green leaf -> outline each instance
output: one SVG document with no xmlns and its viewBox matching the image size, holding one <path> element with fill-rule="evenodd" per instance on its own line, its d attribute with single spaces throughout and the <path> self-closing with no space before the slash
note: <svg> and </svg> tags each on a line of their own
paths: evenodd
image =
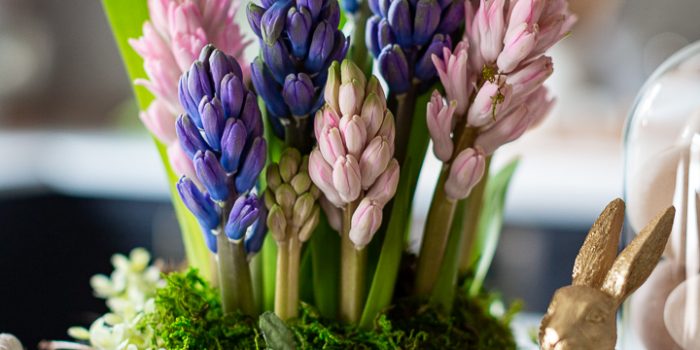
<svg viewBox="0 0 700 350">
<path fill-rule="evenodd" d="M 143 59 L 131 48 L 127 39 L 141 37 L 143 24 L 149 18 L 147 4 L 145 0 L 103 0 L 103 6 L 125 66 L 131 80 L 147 77 L 143 67 Z M 171 169 L 165 146 L 154 139 L 159 154 L 165 169 L 167 179 L 171 193 L 171 198 L 180 227 L 188 263 L 199 270 L 209 281 L 213 280 L 211 265 L 211 258 L 198 223 L 196 219 L 183 204 L 177 193 L 175 185 L 178 179 L 177 175 Z M 132 84 L 137 101 L 141 110 L 145 110 L 154 98 L 143 86 L 136 86 Z"/>
<path fill-rule="evenodd" d="M 338 288 L 340 283 L 339 277 L 340 273 L 340 236 L 329 226 L 326 216 L 322 214 L 320 223 L 311 237 L 309 242 L 312 256 L 313 282 L 313 287 L 315 305 L 323 317 L 334 319 L 337 314 L 339 303 L 339 292 Z"/>
<path fill-rule="evenodd" d="M 294 350 L 296 347 L 293 334 L 292 333 L 283 321 L 272 312 L 268 311 L 259 316 L 259 325 L 269 349 L 276 350 Z"/>
<path fill-rule="evenodd" d="M 405 245 L 405 235 L 410 226 L 410 213 L 417 182 L 429 141 L 429 137 L 425 119 L 426 107 L 415 108 L 415 113 L 413 118 L 406 159 L 402 167 L 397 191 L 393 201 L 393 205 L 377 266 L 373 276 L 369 292 L 360 322 L 360 327 L 367 328 L 372 327 L 374 320 L 379 313 L 391 304 L 402 255 Z M 426 106 L 432 89 L 416 99 L 416 106 Z"/>
<path fill-rule="evenodd" d="M 477 231 L 477 235 L 474 247 L 471 253 L 474 269 L 474 277 L 469 288 L 469 295 L 476 296 L 481 289 L 485 278 L 494 256 L 498 243 L 503 222 L 504 209 L 507 191 L 512 177 L 516 170 L 519 163 L 519 159 L 514 159 L 497 173 L 489 178 L 486 186 L 482 211 Z"/>
</svg>

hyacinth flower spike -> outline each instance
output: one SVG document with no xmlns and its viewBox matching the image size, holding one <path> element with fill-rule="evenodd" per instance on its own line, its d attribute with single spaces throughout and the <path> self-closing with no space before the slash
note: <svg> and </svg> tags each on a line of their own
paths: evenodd
<svg viewBox="0 0 700 350">
<path fill-rule="evenodd" d="M 203 230 L 208 247 L 216 256 L 223 309 L 227 314 L 239 310 L 248 315 L 256 315 L 248 257 L 260 250 L 265 231 L 266 210 L 254 191 L 257 179 L 265 164 L 267 149 L 263 135 L 261 115 L 255 94 L 247 90 L 243 84 L 242 70 L 235 59 L 210 46 L 206 46 L 202 51 L 199 58 L 179 80 L 179 99 L 186 113 L 177 120 L 176 131 L 181 147 L 194 164 L 195 178 L 183 176 L 177 185 L 182 200 L 198 220 Z"/>
<path fill-rule="evenodd" d="M 369 50 L 376 59 L 379 71 L 389 87 L 389 108 L 396 114 L 397 142 L 396 156 L 400 163 L 404 161 L 417 96 L 437 80 L 437 72 L 431 60 L 431 55 L 441 53 L 445 48 L 452 49 L 452 38 L 464 22 L 465 0 L 430 0 L 408 1 L 367 0 L 372 15 L 366 24 L 366 44 Z"/>
<path fill-rule="evenodd" d="M 508 2 L 502 0 L 467 2 L 465 7 L 466 27 L 464 38 L 453 50 L 446 48 L 431 57 L 447 95 L 445 99 L 435 91 L 427 108 L 427 124 L 433 143 L 433 152 L 444 164 L 427 218 L 417 271 L 415 293 L 422 295 L 430 294 L 433 289 L 441 266 L 458 200 L 468 198 L 467 211 L 461 236 L 460 273 L 468 272 L 485 183 L 484 175 L 488 173 L 490 155 L 499 147 L 518 138 L 529 128 L 539 123 L 552 106 L 553 101 L 542 84 L 552 73 L 552 60 L 543 53 L 568 33 L 576 18 L 569 13 L 566 0 L 542 1 L 521 0 Z"/>
<path fill-rule="evenodd" d="M 270 164 L 266 171 L 266 176 L 268 188 L 265 192 L 265 204 L 269 212 L 267 219 L 267 225 L 278 246 L 275 290 L 275 313 L 283 320 L 292 319 L 298 317 L 299 303 L 299 270 L 302 246 L 310 237 L 320 220 L 320 207 L 317 201 L 320 195 L 318 188 L 312 183 L 308 173 L 308 156 L 302 156 L 300 152 L 293 148 L 287 148 L 282 154 L 279 162 Z"/>
<path fill-rule="evenodd" d="M 278 1 L 263 1 L 261 5 L 250 3 L 247 8 L 247 17 L 253 31 L 259 38 L 261 53 L 251 64 L 251 77 L 255 89 L 265 103 L 270 122 L 276 135 L 284 140 L 287 145 L 298 149 L 303 153 L 308 153 L 312 145 L 311 132 L 311 120 L 316 111 L 320 109 L 324 102 L 323 91 L 326 81 L 328 68 L 333 61 L 341 60 L 345 57 L 349 44 L 347 39 L 338 28 L 340 17 L 340 10 L 337 0 L 282 0 Z"/>
<path fill-rule="evenodd" d="M 399 178 L 399 165 L 394 157 L 395 143 L 395 129 L 393 115 L 386 107 L 385 95 L 377 79 L 373 76 L 368 80 L 361 69 L 351 61 L 346 59 L 340 64 L 334 61 L 329 70 L 329 76 L 324 93 L 326 100 L 324 108 L 316 113 L 314 130 L 318 143 L 309 156 L 309 176 L 331 205 L 342 210 L 341 229 L 341 256 L 340 317 L 345 322 L 354 324 L 358 322 L 362 310 L 365 292 L 366 247 L 380 227 L 382 220 L 382 210 L 395 194 Z M 332 212 L 327 216 L 334 217 Z"/>
</svg>

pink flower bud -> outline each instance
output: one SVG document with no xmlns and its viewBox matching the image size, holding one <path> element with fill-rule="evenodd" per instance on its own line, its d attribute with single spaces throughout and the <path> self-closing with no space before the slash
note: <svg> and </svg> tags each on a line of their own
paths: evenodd
<svg viewBox="0 0 700 350">
<path fill-rule="evenodd" d="M 350 239 L 358 250 L 364 248 L 371 240 L 380 227 L 382 220 L 382 209 L 379 204 L 365 197 L 359 204 L 352 217 L 351 226 L 349 234 Z"/>
<path fill-rule="evenodd" d="M 386 108 L 386 101 L 381 99 L 382 98 L 375 93 L 369 93 L 365 99 L 361 112 L 361 116 L 367 128 L 367 137 L 372 138 L 376 135 L 380 128 L 383 121 Z"/>
<path fill-rule="evenodd" d="M 512 88 L 509 84 L 505 83 L 503 77 L 498 80 L 493 82 L 489 81 L 485 82 L 477 94 L 473 102 L 468 111 L 467 116 L 469 125 L 475 127 L 481 127 L 490 123 L 496 120 L 501 116 L 501 112 L 505 110 L 508 106 L 512 95 Z"/>
<path fill-rule="evenodd" d="M 552 74 L 553 68 L 552 59 L 547 56 L 541 56 L 530 63 L 508 75 L 506 82 L 512 85 L 514 96 L 526 96 L 542 86 L 543 82 Z"/>
<path fill-rule="evenodd" d="M 366 145 L 367 133 L 367 129 L 363 120 L 359 115 L 355 115 L 353 116 L 345 116 L 341 118 L 339 127 L 343 136 L 348 153 L 358 158 L 361 154 Z"/>
<path fill-rule="evenodd" d="M 454 146 L 451 136 L 453 128 L 453 117 L 457 103 L 453 100 L 447 105 L 444 104 L 442 97 L 436 89 L 432 95 L 430 100 L 427 105 L 427 116 L 426 120 L 428 129 L 433 143 L 433 151 L 437 158 L 444 162 L 449 161 L 452 155 Z"/>
<path fill-rule="evenodd" d="M 527 104 L 530 118 L 529 128 L 537 127 L 546 117 L 550 112 L 555 103 L 555 99 L 548 96 L 548 89 L 544 86 L 541 87 L 528 96 Z"/>
<path fill-rule="evenodd" d="M 325 127 L 319 135 L 318 144 L 320 151 L 327 163 L 332 164 L 340 157 L 346 155 L 346 151 L 340 131 L 337 127 Z"/>
<path fill-rule="evenodd" d="M 320 139 L 320 135 L 325 127 L 331 128 L 339 126 L 340 117 L 334 112 L 332 108 L 322 108 L 316 112 L 314 120 L 314 130 L 317 141 Z"/>
<path fill-rule="evenodd" d="M 523 23 L 532 24 L 537 23 L 543 11 L 546 1 L 547 0 L 518 0 L 513 6 L 510 14 L 508 33 L 518 24 Z"/>
<path fill-rule="evenodd" d="M 324 196 L 320 196 L 318 200 L 321 207 L 325 214 L 329 224 L 334 230 L 340 232 L 342 225 L 342 210 L 336 206 Z"/>
<path fill-rule="evenodd" d="M 341 81 L 340 74 L 340 64 L 336 61 L 334 61 L 329 68 L 327 80 L 324 90 L 324 98 L 326 102 L 335 112 L 340 113 L 339 103 L 338 98 L 340 85 Z"/>
<path fill-rule="evenodd" d="M 343 202 L 340 197 L 333 184 L 332 168 L 325 160 L 320 151 L 316 147 L 309 156 L 308 172 L 310 177 L 313 182 L 321 191 L 327 199 L 337 207 L 343 206 Z"/>
<path fill-rule="evenodd" d="M 548 49 L 565 36 L 571 29 L 574 24 L 577 20 L 576 16 L 572 15 L 568 8 L 568 1 L 560 0 L 553 0 L 547 2 L 538 22 L 539 27 L 539 31 L 536 48 L 532 51 L 536 53 L 542 53 Z"/>
<path fill-rule="evenodd" d="M 381 136 L 386 138 L 391 147 L 391 153 L 393 154 L 394 150 L 395 140 L 395 120 L 393 115 L 391 111 L 387 109 L 386 111 L 379 130 L 375 136 Z"/>
<path fill-rule="evenodd" d="M 526 105 L 521 105 L 508 115 L 498 121 L 485 131 L 481 132 L 476 139 L 475 144 L 483 149 L 486 155 L 490 155 L 499 147 L 518 138 L 527 130 L 530 121 L 530 117 L 528 113 L 528 109 Z"/>
<path fill-rule="evenodd" d="M 139 116 L 141 120 L 148 130 L 160 141 L 167 145 L 173 143 L 178 139 L 175 130 L 175 117 L 165 106 L 160 100 L 154 100 L 150 105 L 147 110 L 140 113 Z"/>
<path fill-rule="evenodd" d="M 332 175 L 333 185 L 338 193 L 341 200 L 345 203 L 350 203 L 358 198 L 362 189 L 361 186 L 361 175 L 359 165 L 354 156 L 347 154 L 349 155 L 338 157 L 333 166 Z"/>
<path fill-rule="evenodd" d="M 467 148 L 459 153 L 459 154 L 450 166 L 449 174 L 445 184 L 444 189 L 448 197 L 453 200 L 465 199 L 469 194 L 474 186 L 480 181 L 484 174 L 485 168 L 485 157 L 482 150 L 478 148 Z"/>
<path fill-rule="evenodd" d="M 193 163 L 191 159 L 187 155 L 181 147 L 179 142 L 176 142 L 169 145 L 167 149 L 168 157 L 170 161 L 172 168 L 176 175 L 180 176 L 184 175 L 199 185 Z M 199 187 L 201 188 L 201 184 Z"/>
<path fill-rule="evenodd" d="M 526 23 L 521 23 L 514 28 L 504 39 L 505 44 L 503 50 L 498 57 L 497 64 L 501 71 L 508 73 L 517 68 L 520 63 L 528 57 L 535 47 L 538 29 L 538 25 L 529 25 Z"/>
<path fill-rule="evenodd" d="M 466 112 L 468 107 L 472 84 L 472 78 L 468 74 L 468 66 L 467 59 L 469 42 L 462 40 L 451 54 L 448 48 L 443 48 L 443 56 L 442 61 L 438 56 L 434 55 L 431 57 L 447 95 L 448 99 L 457 103 L 456 112 L 459 116 L 463 116 Z"/>
<path fill-rule="evenodd" d="M 386 137 L 376 136 L 369 144 L 362 154 L 360 159 L 359 166 L 360 172 L 362 179 L 362 188 L 365 189 L 369 188 L 382 173 L 386 168 L 393 155 L 391 147 Z"/>
<path fill-rule="evenodd" d="M 364 99 L 364 85 L 361 85 L 359 80 L 354 79 L 351 81 L 340 85 L 339 92 L 339 105 L 340 111 L 343 116 L 350 116 L 361 113 L 362 103 Z"/>
<path fill-rule="evenodd" d="M 392 159 L 386 169 L 375 182 L 366 194 L 365 197 L 378 203 L 383 207 L 395 194 L 399 180 L 400 171 L 398 162 L 396 159 Z"/>
<path fill-rule="evenodd" d="M 479 8 L 475 15 L 474 24 L 479 35 L 480 53 L 486 63 L 494 62 L 497 58 L 503 47 L 503 38 L 505 30 L 504 8 L 505 0 L 481 0 Z"/>
</svg>

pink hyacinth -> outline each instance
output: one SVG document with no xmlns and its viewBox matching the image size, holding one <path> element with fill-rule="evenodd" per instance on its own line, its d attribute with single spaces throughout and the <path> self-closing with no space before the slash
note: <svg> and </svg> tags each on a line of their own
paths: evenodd
<svg viewBox="0 0 700 350">
<path fill-rule="evenodd" d="M 371 239 L 381 223 L 381 210 L 395 193 L 399 178 L 399 163 L 393 158 L 395 131 L 393 115 L 386 107 L 385 95 L 377 79 L 372 76 L 368 81 L 359 68 L 350 61 L 346 60 L 340 65 L 334 62 L 329 69 L 329 81 L 325 88 L 326 105 L 315 114 L 314 131 L 318 141 L 309 158 L 309 174 L 312 180 L 324 194 L 325 198 L 337 208 L 347 208 L 350 203 L 357 203 L 358 206 L 353 213 L 349 236 L 357 249 L 363 248 Z M 328 215 L 337 218 L 337 210 L 324 208 Z"/>
<path fill-rule="evenodd" d="M 182 73 L 186 71 L 198 56 L 204 46 L 211 43 L 226 54 L 233 56 L 241 63 L 244 50 L 251 41 L 244 38 L 239 27 L 233 20 L 240 4 L 239 0 L 148 0 L 150 20 L 143 24 L 143 36 L 137 39 L 130 39 L 129 43 L 144 60 L 144 66 L 148 79 L 137 79 L 134 83 L 146 87 L 156 98 L 146 111 L 142 112 L 141 119 L 149 131 L 168 147 L 172 167 L 179 174 L 184 174 L 192 168 L 190 159 L 180 157 L 184 154 L 179 147 L 175 136 L 175 118 L 184 112 L 178 101 L 178 81 Z M 244 70 L 249 66 L 242 63 Z"/>
<path fill-rule="evenodd" d="M 571 29 L 576 19 L 569 11 L 567 0 L 481 0 L 465 2 L 465 31 L 463 39 L 452 51 L 445 49 L 441 58 L 433 54 L 432 59 L 446 92 L 447 104 L 443 102 L 442 97 L 436 91 L 427 107 L 427 122 L 437 157 L 450 166 L 450 180 L 446 185 L 449 196 L 459 199 L 466 197 L 479 177 L 480 154 L 489 155 L 502 145 L 518 138 L 527 130 L 539 124 L 550 110 L 554 100 L 548 96 L 547 88 L 542 85 L 553 72 L 552 59 L 544 55 L 545 51 L 565 36 Z M 455 142 L 456 128 L 471 128 L 476 137 L 472 145 L 478 148 L 454 149 Z M 457 105 L 453 115 L 447 116 L 451 102 Z M 454 161 L 450 162 L 452 154 L 458 154 Z"/>
</svg>

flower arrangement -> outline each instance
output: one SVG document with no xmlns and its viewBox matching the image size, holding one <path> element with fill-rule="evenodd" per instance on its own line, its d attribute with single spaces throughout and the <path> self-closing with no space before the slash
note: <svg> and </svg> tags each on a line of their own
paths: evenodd
<svg viewBox="0 0 700 350">
<path fill-rule="evenodd" d="M 509 315 L 491 315 L 488 306 L 494 299 L 481 287 L 500 229 L 506 189 L 517 162 L 497 172 L 490 168 L 491 155 L 502 145 L 516 139 L 544 118 L 554 102 L 543 82 L 552 74 L 552 61 L 544 52 L 568 34 L 575 20 L 565 0 L 370 0 L 361 2 L 329 0 L 267 0 L 246 5 L 247 29 L 234 22 L 239 0 L 147 0 L 103 0 L 129 73 L 134 79 L 143 123 L 153 134 L 171 184 L 189 265 L 197 270 L 166 275 L 162 281 L 152 276 L 128 278 L 129 287 L 146 277 L 148 286 L 125 312 L 116 310 L 118 272 L 110 281 L 100 277 L 92 281 L 98 296 L 109 297 L 113 310 L 89 330 L 73 328 L 71 334 L 96 349 L 177 348 L 406 348 L 515 348 L 508 326 Z M 405 252 L 416 183 L 430 142 L 434 154 L 442 163 L 417 257 Z M 145 268 L 144 252 L 133 252 L 131 263 Z M 256 56 L 248 63 L 242 49 L 255 44 Z M 126 267 L 124 258 L 114 258 L 117 271 Z"/>
</svg>

